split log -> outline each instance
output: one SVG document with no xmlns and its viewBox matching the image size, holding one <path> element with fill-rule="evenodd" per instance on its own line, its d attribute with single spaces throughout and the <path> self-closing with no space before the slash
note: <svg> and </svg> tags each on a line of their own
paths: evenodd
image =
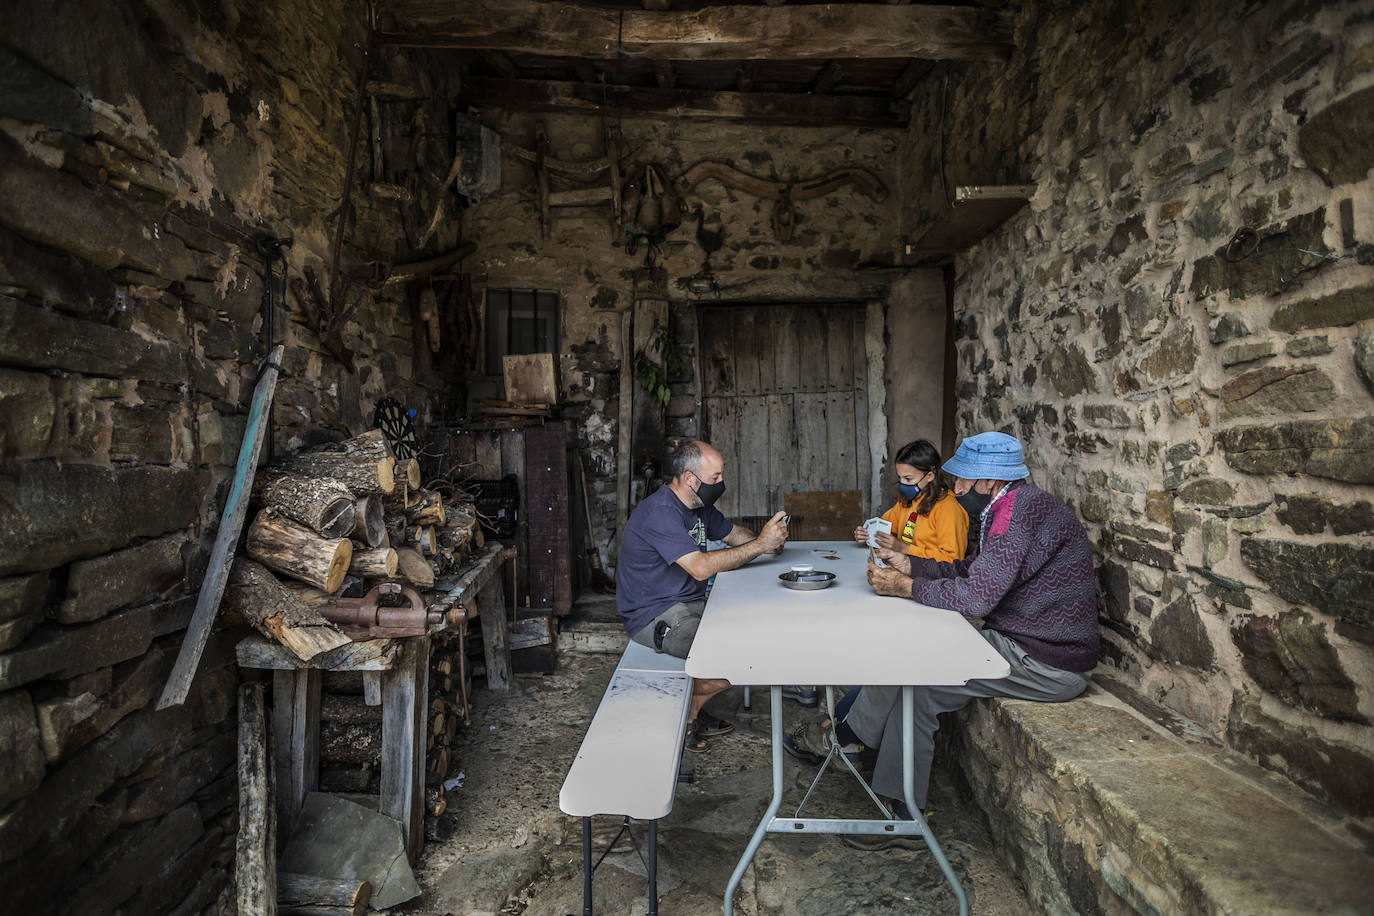
<svg viewBox="0 0 1374 916">
<path fill-rule="evenodd" d="M 446 523 L 447 513 L 439 493 L 422 489 L 418 491 L 420 497 L 404 510 L 408 520 L 413 524 L 443 527 Z"/>
<path fill-rule="evenodd" d="M 309 661 L 319 655 L 348 644 L 351 640 L 336 627 L 284 586 L 262 565 L 240 557 L 234 561 L 221 604 L 225 610 L 239 615 L 260 633 L 279 642 L 303 661 Z"/>
<path fill-rule="evenodd" d="M 398 460 L 396 470 L 396 479 L 406 481 L 413 490 L 420 488 L 421 480 L 421 472 L 418 459 L 414 458 Z"/>
<path fill-rule="evenodd" d="M 269 775 L 271 767 L 267 739 L 268 730 L 264 700 L 264 686 L 260 683 L 244 683 L 239 688 L 237 772 L 239 789 L 239 825 L 236 843 L 236 894 L 239 913 L 272 914 L 276 912 L 277 887 L 276 876 L 276 835 L 275 808 Z"/>
<path fill-rule="evenodd" d="M 433 588 L 435 578 L 433 569 L 420 553 L 410 548 L 397 548 L 396 552 L 398 560 L 397 577 L 422 590 Z"/>
<path fill-rule="evenodd" d="M 372 890 L 370 882 L 353 879 L 333 879 L 283 872 L 278 874 L 277 891 L 278 913 L 296 916 L 362 916 L 367 910 Z"/>
<path fill-rule="evenodd" d="M 326 693 L 322 695 L 320 713 L 321 721 L 337 722 L 343 725 L 380 725 L 383 718 L 381 706 L 368 706 L 361 694 L 353 695 Z"/>
<path fill-rule="evenodd" d="M 347 537 L 355 525 L 355 510 L 354 499 L 349 489 L 341 483 L 331 478 L 307 477 L 291 473 L 273 474 L 268 473 L 255 479 L 250 502 L 251 509 L 270 508 L 279 514 L 309 527 L 324 537 L 334 538 Z"/>
<path fill-rule="evenodd" d="M 373 548 L 384 546 L 382 542 L 386 535 L 383 500 L 376 496 L 362 496 L 354 502 L 354 524 L 349 536 Z"/>
<path fill-rule="evenodd" d="M 391 493 L 396 487 L 396 460 L 380 430 L 374 430 L 324 449 L 300 453 L 285 459 L 280 464 L 279 469 L 308 477 L 331 478 L 342 483 L 355 494 L 361 496 L 376 492 Z"/>
<path fill-rule="evenodd" d="M 330 593 L 336 592 L 342 585 L 352 555 L 352 542 L 346 538 L 322 539 L 309 529 L 264 509 L 257 516 L 249 529 L 246 542 L 248 554 L 266 566 Z"/>
<path fill-rule="evenodd" d="M 292 593 L 298 599 L 312 609 L 318 608 L 322 605 L 333 601 L 334 596 L 319 589 L 294 579 L 278 580 L 282 586 Z"/>
<path fill-rule="evenodd" d="M 407 520 L 403 512 L 387 512 L 384 517 L 384 530 L 386 531 L 390 546 L 397 547 L 403 547 L 406 543 L 406 534 Z"/>
<path fill-rule="evenodd" d="M 389 548 L 377 548 L 375 549 L 357 549 L 353 551 L 348 571 L 356 576 L 376 578 L 390 578 L 395 576 L 398 563 L 395 549 Z"/>
</svg>

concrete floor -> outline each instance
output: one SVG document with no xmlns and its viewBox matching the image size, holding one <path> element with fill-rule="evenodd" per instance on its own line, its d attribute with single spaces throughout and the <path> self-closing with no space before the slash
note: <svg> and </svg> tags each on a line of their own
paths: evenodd
<svg viewBox="0 0 1374 916">
<path fill-rule="evenodd" d="M 429 842 L 416 874 L 424 896 L 392 911 L 419 916 L 502 914 L 557 916 L 582 913 L 580 822 L 558 811 L 558 790 L 619 656 L 615 654 L 562 652 L 555 675 L 518 677 L 509 695 L 475 690 L 472 728 L 461 731 L 451 775 L 463 774 L 462 786 L 447 792 L 447 818 L 455 830 L 445 842 Z M 756 691 L 752 712 L 742 709 L 743 689 L 736 688 L 713 699 L 709 709 L 738 723 L 735 733 L 714 740 L 707 753 L 686 755 L 682 770 L 694 773 L 694 783 L 680 785 L 673 812 L 659 825 L 659 911 L 668 916 L 720 913 L 724 887 L 772 792 L 767 696 Z M 839 914 L 955 913 L 955 898 L 925 848 L 862 852 L 843 846 L 835 836 L 769 837 L 764 841 L 735 898 L 739 916 L 835 916 Z M 1025 914 L 1030 908 L 1019 886 L 1001 862 L 979 820 L 937 773 L 931 796 L 932 828 L 962 881 L 974 914 Z M 595 873 L 596 913 L 638 916 L 648 912 L 644 867 L 624 838 Z M 850 776 L 827 775 L 806 810 L 812 816 L 870 816 L 871 804 Z M 784 814 L 796 807 L 816 769 L 788 758 Z M 596 819 L 597 856 L 621 825 L 614 818 Z M 786 727 L 815 712 L 787 703 Z M 579 616 L 604 616 L 604 607 L 583 608 Z M 636 823 L 634 831 L 642 850 L 647 827 Z"/>
</svg>

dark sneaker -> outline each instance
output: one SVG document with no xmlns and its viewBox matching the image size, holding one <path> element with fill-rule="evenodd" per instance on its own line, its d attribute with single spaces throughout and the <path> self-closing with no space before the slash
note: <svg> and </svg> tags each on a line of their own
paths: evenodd
<svg viewBox="0 0 1374 916">
<path fill-rule="evenodd" d="M 736 727 L 733 723 L 710 714 L 703 710 L 697 716 L 697 733 L 702 737 L 713 737 L 725 735 L 733 731 Z"/>
<path fill-rule="evenodd" d="M 818 704 L 818 694 L 816 688 L 812 686 L 789 685 L 782 688 L 782 695 L 785 700 L 790 699 L 807 708 L 815 708 Z"/>
<path fill-rule="evenodd" d="M 830 727 L 820 721 L 810 721 L 797 726 L 790 735 L 784 736 L 783 742 L 785 750 L 794 757 L 810 763 L 819 764 L 829 755 L 832 745 L 832 736 Z M 849 744 L 840 748 L 845 754 L 857 754 L 864 748 L 860 744 Z"/>
</svg>

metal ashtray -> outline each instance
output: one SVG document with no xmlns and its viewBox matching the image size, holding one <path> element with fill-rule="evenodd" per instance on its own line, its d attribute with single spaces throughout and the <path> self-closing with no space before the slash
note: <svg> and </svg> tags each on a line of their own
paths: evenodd
<svg viewBox="0 0 1374 916">
<path fill-rule="evenodd" d="M 835 581 L 836 575 L 830 572 L 814 570 L 812 571 L 790 571 L 779 574 L 779 578 L 783 586 L 797 590 L 814 590 L 826 588 Z"/>
</svg>

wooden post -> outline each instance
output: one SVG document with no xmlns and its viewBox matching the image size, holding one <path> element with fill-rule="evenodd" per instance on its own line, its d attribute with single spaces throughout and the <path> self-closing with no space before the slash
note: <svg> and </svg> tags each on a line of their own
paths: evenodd
<svg viewBox="0 0 1374 916">
<path fill-rule="evenodd" d="M 318 788 L 319 772 L 319 740 L 321 689 L 322 677 L 319 669 L 305 668 L 292 671 L 274 670 L 273 694 L 273 734 L 276 750 L 277 819 L 280 826 L 280 845 L 284 847 L 308 793 Z"/>
<path fill-rule="evenodd" d="M 430 636 L 408 638 L 401 641 L 402 657 L 399 664 L 382 674 L 383 714 L 380 811 L 398 821 L 406 838 L 406 848 L 412 866 L 417 861 L 423 845 L 423 802 Z"/>
<path fill-rule="evenodd" d="M 492 691 L 505 692 L 511 688 L 511 663 L 506 620 L 504 610 L 504 595 L 503 576 L 497 575 L 491 578 L 487 584 L 478 594 L 477 601 L 482 630 L 485 655 L 487 685 Z"/>
<path fill-rule="evenodd" d="M 269 743 L 264 706 L 264 689 L 261 683 L 244 683 L 239 687 L 238 734 L 239 827 L 236 845 L 236 892 L 238 913 L 256 916 L 276 916 L 276 821 L 272 795 L 272 780 L 269 767 Z"/>
<path fill-rule="evenodd" d="M 619 392 L 617 470 L 617 535 L 623 530 L 629 515 L 631 476 L 631 433 L 633 418 L 634 359 L 632 335 L 633 304 L 621 314 L 621 366 Z"/>
</svg>

